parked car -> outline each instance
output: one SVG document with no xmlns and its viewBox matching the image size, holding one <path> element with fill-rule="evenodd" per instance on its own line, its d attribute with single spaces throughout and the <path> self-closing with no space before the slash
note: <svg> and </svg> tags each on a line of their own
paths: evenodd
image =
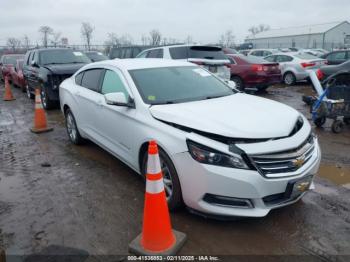
<svg viewBox="0 0 350 262">
<path fill-rule="evenodd" d="M 120 159 L 142 176 L 146 175 L 148 141 L 155 138 L 160 148 L 160 157 L 169 209 L 174 210 L 184 204 L 193 210 L 211 215 L 228 216 L 262 217 L 268 214 L 270 210 L 295 203 L 313 186 L 312 179 L 318 171 L 321 155 L 317 139 L 312 133 L 311 127 L 307 119 L 297 111 L 286 105 L 270 100 L 245 94 L 230 88 L 227 84 L 197 65 L 189 62 L 160 59 L 118 59 L 86 65 L 60 85 L 60 97 L 61 109 L 65 116 L 67 132 L 72 143 L 79 144 L 85 139 L 93 141 Z"/>
<path fill-rule="evenodd" d="M 240 47 L 237 49 L 242 50 L 246 50 L 253 49 L 253 45 L 254 47 L 253 43 L 244 43 L 238 46 Z"/>
<path fill-rule="evenodd" d="M 137 54 L 137 58 L 155 58 L 172 59 L 186 61 L 199 65 L 203 67 L 222 79 L 226 80 L 230 80 L 230 70 L 227 66 L 231 63 L 220 47 L 212 46 L 186 45 L 174 45 L 172 46 L 166 46 L 149 49 L 145 50 L 138 55 Z"/>
<path fill-rule="evenodd" d="M 316 73 L 319 79 L 321 80 L 325 79 L 334 74 L 341 72 L 350 72 L 350 60 L 348 60 L 348 61 L 338 65 L 331 65 L 323 66 L 318 69 Z"/>
<path fill-rule="evenodd" d="M 262 57 L 262 58 L 273 54 L 276 53 L 278 53 L 278 50 L 276 49 L 252 49 L 254 50 L 249 50 L 251 51 L 246 54 L 249 56 L 251 56 Z"/>
<path fill-rule="evenodd" d="M 348 60 L 350 60 L 350 50 L 341 50 L 339 51 L 334 51 L 329 53 L 322 56 L 321 57 L 327 60 L 329 65 L 334 65 L 341 64 L 347 61 Z"/>
<path fill-rule="evenodd" d="M 222 48 L 222 51 L 226 54 L 238 54 L 240 53 L 236 50 L 232 48 L 229 48 L 225 47 L 227 48 Z"/>
<path fill-rule="evenodd" d="M 102 53 L 97 51 L 88 51 L 84 53 L 86 54 L 85 55 L 93 62 L 97 62 L 102 61 L 110 59 Z"/>
<path fill-rule="evenodd" d="M 309 76 L 307 70 L 311 69 L 316 70 L 321 66 L 325 65 L 328 62 L 324 59 L 322 59 L 309 54 L 303 53 L 277 53 L 264 58 L 266 60 L 270 62 L 275 62 L 280 64 L 280 68 L 282 73 L 283 81 L 286 85 L 294 85 L 298 81 L 308 80 Z"/>
<path fill-rule="evenodd" d="M 320 57 L 324 56 L 327 52 L 323 51 L 325 50 L 319 49 L 303 49 L 301 52 L 309 54 L 315 56 Z"/>
<path fill-rule="evenodd" d="M 248 54 L 251 50 L 249 49 L 245 49 L 243 50 L 239 50 L 239 54 L 241 54 L 247 56 Z"/>
<path fill-rule="evenodd" d="M 231 80 L 235 82 L 237 89 L 242 90 L 246 88 L 256 88 L 259 90 L 263 90 L 274 84 L 281 83 L 282 79 L 281 73 L 278 63 L 270 63 L 263 59 L 256 57 L 251 56 L 235 55 L 228 55 L 231 62 L 230 66 L 231 72 Z"/>
<path fill-rule="evenodd" d="M 35 94 L 35 89 L 39 87 L 41 88 L 41 96 L 43 107 L 46 109 L 54 108 L 59 103 L 59 84 L 65 79 L 72 75 L 80 68 L 87 63 L 92 62 L 86 55 L 81 52 L 65 48 L 44 48 L 42 49 L 36 49 L 27 52 L 24 59 L 23 72 L 26 85 L 27 96 L 32 99 Z"/>
<path fill-rule="evenodd" d="M 8 75 L 10 81 L 11 81 L 11 77 L 10 74 L 11 70 L 16 64 L 17 59 L 23 59 L 25 55 L 21 54 L 5 54 L 7 55 L 3 55 L 0 60 L 0 71 L 1 69 L 0 75 L 2 82 L 5 78 L 5 75 Z"/>
<path fill-rule="evenodd" d="M 112 47 L 109 54 L 109 58 L 112 59 L 118 58 L 122 59 L 129 58 L 135 58 L 138 54 L 144 50 L 155 47 L 153 46 L 129 46 L 125 47 Z"/>
<path fill-rule="evenodd" d="M 14 86 L 21 88 L 22 91 L 25 92 L 25 82 L 23 72 L 23 64 L 24 60 L 22 59 L 17 59 L 16 64 L 12 69 L 11 67 L 10 77 Z"/>
</svg>

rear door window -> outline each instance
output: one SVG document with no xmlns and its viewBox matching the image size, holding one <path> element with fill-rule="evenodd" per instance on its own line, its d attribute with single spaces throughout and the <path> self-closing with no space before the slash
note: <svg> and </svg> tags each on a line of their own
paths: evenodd
<svg viewBox="0 0 350 262">
<path fill-rule="evenodd" d="M 345 60 L 346 58 L 346 52 L 337 52 L 332 54 L 331 53 L 328 57 L 328 60 Z"/>
<path fill-rule="evenodd" d="M 92 69 L 84 71 L 84 74 L 82 78 L 81 85 L 82 86 L 89 89 L 93 91 L 99 92 L 102 72 L 103 72 L 103 69 Z"/>
<path fill-rule="evenodd" d="M 154 50 L 150 50 L 147 55 L 147 58 L 163 58 L 163 49 L 152 49 Z"/>
<path fill-rule="evenodd" d="M 172 59 L 186 59 L 188 56 L 188 47 L 184 46 L 185 47 L 177 47 L 169 48 L 169 51 Z"/>
</svg>

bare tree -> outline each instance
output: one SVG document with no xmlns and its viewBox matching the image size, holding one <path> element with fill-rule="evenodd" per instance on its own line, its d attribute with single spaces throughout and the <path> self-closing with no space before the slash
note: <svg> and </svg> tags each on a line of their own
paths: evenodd
<svg viewBox="0 0 350 262">
<path fill-rule="evenodd" d="M 51 42 L 54 47 L 56 47 L 61 41 L 61 32 L 55 32 L 51 35 L 53 36 Z"/>
<path fill-rule="evenodd" d="M 53 34 L 53 29 L 51 27 L 47 26 L 41 26 L 39 29 L 39 31 L 42 35 L 42 43 L 44 47 L 47 47 L 48 46 L 49 36 Z"/>
<path fill-rule="evenodd" d="M 7 39 L 7 46 L 14 52 L 19 48 L 21 44 L 21 40 L 13 37 L 11 37 Z"/>
<path fill-rule="evenodd" d="M 23 40 L 22 46 L 26 49 L 29 49 L 31 42 L 30 44 L 30 40 L 28 36 L 26 35 L 24 35 Z"/>
<path fill-rule="evenodd" d="M 154 29 L 152 30 L 151 30 L 149 34 L 150 34 L 150 44 L 154 46 L 156 46 L 160 45 L 161 41 L 161 37 L 162 37 L 160 32 L 158 31 L 160 30 Z"/>
<path fill-rule="evenodd" d="M 143 46 L 149 45 L 148 44 L 149 42 L 149 38 L 147 36 L 143 35 L 142 34 L 141 41 Z"/>
<path fill-rule="evenodd" d="M 81 28 L 81 34 L 83 38 L 87 45 L 88 49 L 89 51 L 90 49 L 92 36 L 94 29 L 94 28 L 91 24 L 87 22 L 83 22 Z"/>
<path fill-rule="evenodd" d="M 191 35 L 189 35 L 185 38 L 184 42 L 187 44 L 189 44 L 193 43 L 193 39 Z"/>
<path fill-rule="evenodd" d="M 233 34 L 232 30 L 228 30 L 220 36 L 219 44 L 223 46 L 224 47 L 230 47 L 234 46 L 235 38 L 234 34 Z"/>
<path fill-rule="evenodd" d="M 253 26 L 248 29 L 248 33 L 249 31 L 253 37 L 257 34 L 261 32 L 262 32 L 270 30 L 270 26 L 265 24 L 261 24 L 257 26 Z"/>
</svg>

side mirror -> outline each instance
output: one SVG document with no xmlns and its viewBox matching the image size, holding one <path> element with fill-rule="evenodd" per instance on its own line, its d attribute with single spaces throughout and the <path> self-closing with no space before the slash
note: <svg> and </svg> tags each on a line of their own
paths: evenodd
<svg viewBox="0 0 350 262">
<path fill-rule="evenodd" d="M 230 80 L 227 82 L 227 83 L 230 88 L 232 89 L 236 89 L 236 83 L 234 81 Z"/>
<path fill-rule="evenodd" d="M 106 103 L 109 105 L 123 106 L 126 107 L 134 107 L 134 103 L 132 99 L 129 98 L 128 101 L 124 93 L 120 92 L 116 92 L 114 93 L 109 93 L 104 95 Z"/>
<path fill-rule="evenodd" d="M 34 61 L 32 61 L 31 64 L 33 67 L 38 67 L 38 64 Z"/>
</svg>

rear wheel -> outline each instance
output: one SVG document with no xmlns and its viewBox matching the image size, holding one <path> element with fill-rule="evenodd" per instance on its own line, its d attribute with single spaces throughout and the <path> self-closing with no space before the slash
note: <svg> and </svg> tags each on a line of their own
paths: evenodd
<svg viewBox="0 0 350 262">
<path fill-rule="evenodd" d="M 294 85 L 296 83 L 296 79 L 295 75 L 291 72 L 288 72 L 284 74 L 283 79 L 283 80 L 285 84 L 291 86 L 289 85 Z"/>
<path fill-rule="evenodd" d="M 183 206 L 182 193 L 180 184 L 178 176 L 175 168 L 171 160 L 165 152 L 159 147 L 159 155 L 162 172 L 163 176 L 164 188 L 168 204 L 169 210 L 173 211 Z M 147 168 L 148 152 L 146 151 L 143 158 L 142 167 L 142 174 L 145 178 L 147 172 Z"/>
<path fill-rule="evenodd" d="M 318 127 L 320 128 L 324 125 L 326 121 L 326 117 L 318 117 L 320 118 L 316 118 L 314 121 L 314 124 Z"/>
<path fill-rule="evenodd" d="M 241 91 L 245 90 L 244 89 L 244 83 L 243 81 L 240 77 L 236 76 L 232 76 L 231 79 L 231 81 L 235 82 L 236 86 L 237 89 Z"/>
<path fill-rule="evenodd" d="M 333 132 L 339 134 L 337 133 L 341 133 L 344 127 L 344 123 L 340 120 L 335 120 L 332 125 L 332 130 Z"/>
</svg>

